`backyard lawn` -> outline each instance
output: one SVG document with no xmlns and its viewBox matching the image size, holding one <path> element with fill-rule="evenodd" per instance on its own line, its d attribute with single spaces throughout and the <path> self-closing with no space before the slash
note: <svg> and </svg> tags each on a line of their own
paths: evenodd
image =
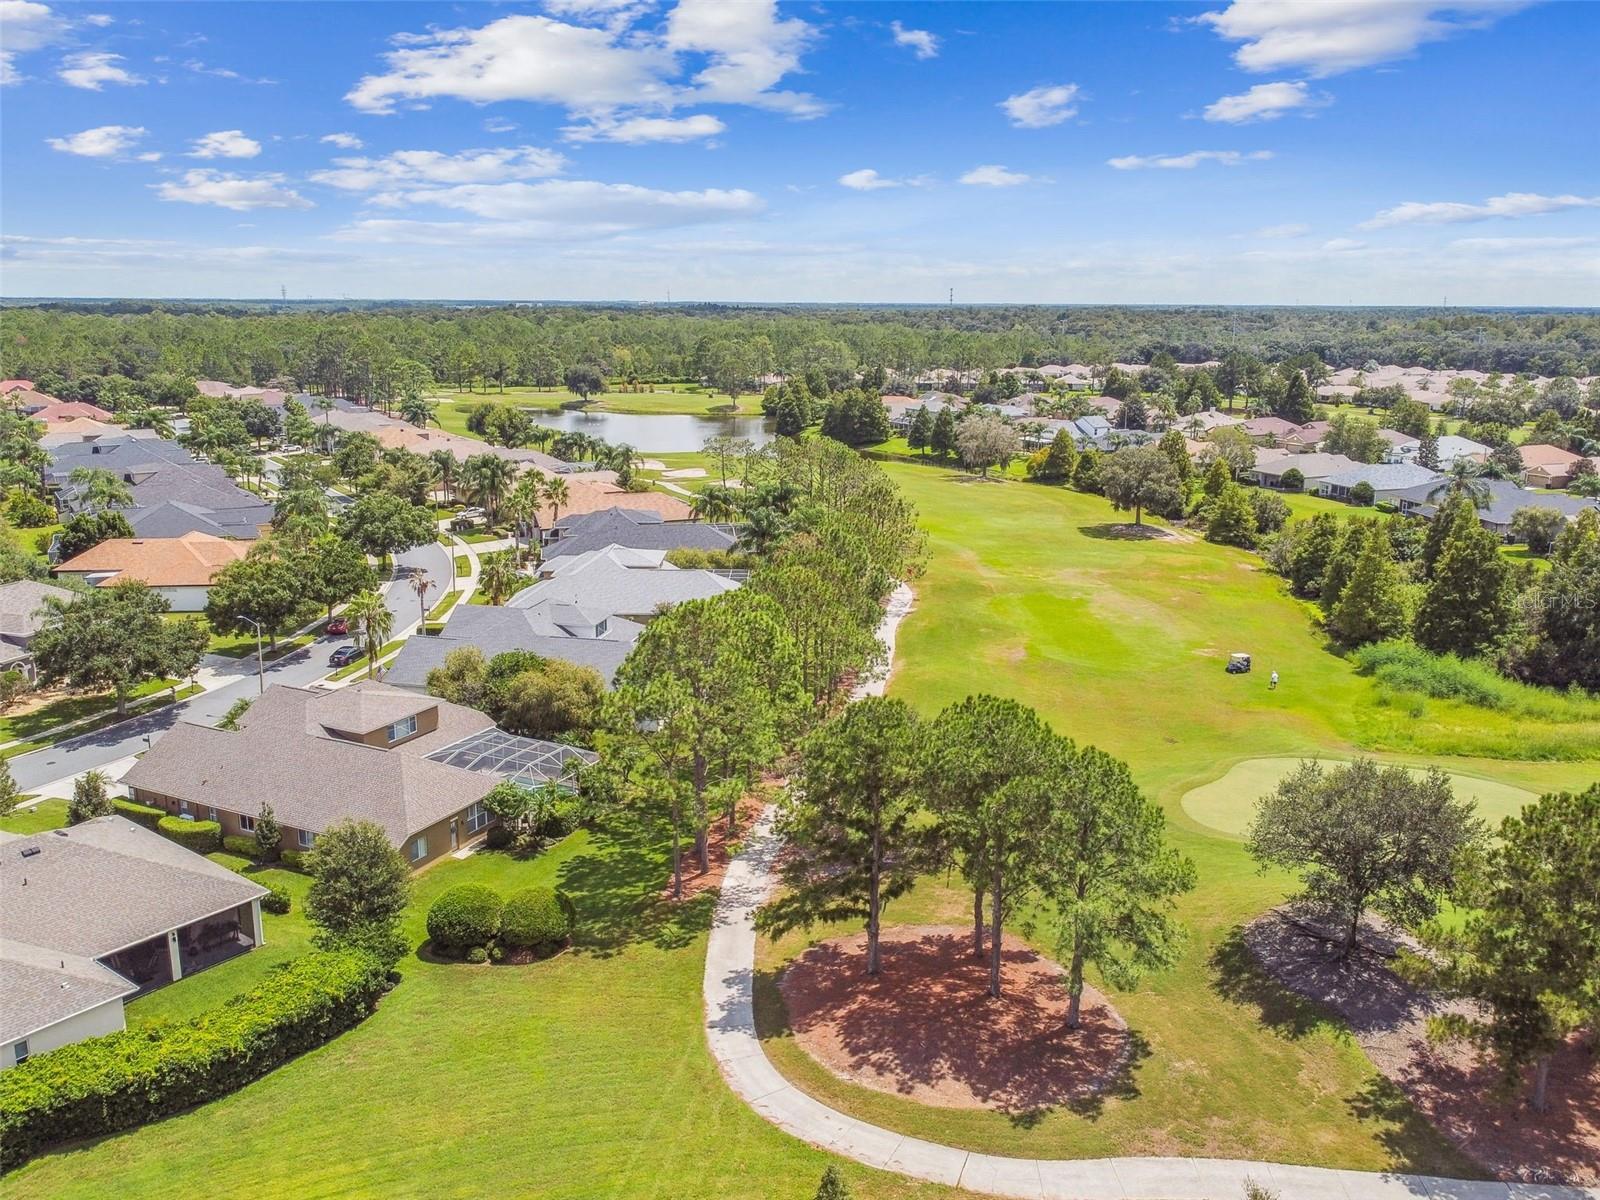
<svg viewBox="0 0 1600 1200">
<path fill-rule="evenodd" d="M 28 808 L 20 808 L 0 819 L 0 831 L 26 836 L 65 826 L 67 822 L 67 801 L 59 799 L 46 799 Z"/>
</svg>

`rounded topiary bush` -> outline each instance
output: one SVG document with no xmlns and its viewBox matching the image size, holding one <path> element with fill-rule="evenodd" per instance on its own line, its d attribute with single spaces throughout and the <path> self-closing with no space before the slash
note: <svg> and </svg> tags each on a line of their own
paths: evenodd
<svg viewBox="0 0 1600 1200">
<path fill-rule="evenodd" d="M 466 961 L 471 964 L 478 965 L 486 963 L 489 959 L 489 954 L 485 947 L 480 946 L 474 946 L 466 953 Z"/>
<path fill-rule="evenodd" d="M 567 897 L 548 887 L 530 887 L 513 894 L 507 902 L 501 916 L 501 939 L 507 945 L 516 949 L 529 950 L 550 949 L 565 943 L 571 933 L 573 922 L 573 907 Z"/>
<path fill-rule="evenodd" d="M 286 914 L 290 912 L 292 904 L 291 894 L 286 887 L 281 884 L 274 883 L 268 885 L 268 893 L 261 901 L 261 907 L 266 912 L 278 915 Z"/>
<path fill-rule="evenodd" d="M 463 884 L 450 889 L 441 895 L 430 908 L 427 917 L 427 932 L 435 947 L 448 952 L 460 953 L 475 947 L 483 947 L 493 940 L 500 928 L 503 902 L 494 890 L 483 884 Z"/>
</svg>

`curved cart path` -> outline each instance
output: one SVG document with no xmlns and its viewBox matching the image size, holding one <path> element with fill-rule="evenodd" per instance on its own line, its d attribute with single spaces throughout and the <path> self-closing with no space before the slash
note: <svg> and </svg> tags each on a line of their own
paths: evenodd
<svg viewBox="0 0 1600 1200">
<path fill-rule="evenodd" d="M 1247 1178 L 1273 1190 L 1284 1200 L 1598 1200 L 1600 1189 L 1468 1181 L 1392 1173 L 1375 1173 L 1228 1159 L 1146 1158 L 1043 1160 L 992 1156 L 933 1143 L 869 1124 L 831 1108 L 792 1085 L 769 1061 L 754 1028 L 753 983 L 756 943 L 753 914 L 774 886 L 774 862 L 781 843 L 773 828 L 773 809 L 768 810 L 751 830 L 726 874 L 710 934 L 703 986 L 708 1044 L 730 1088 L 758 1113 L 783 1131 L 829 1152 L 875 1168 L 989 1195 L 1047 1200 L 1240 1200 Z M 911 605 L 908 588 L 893 599 L 879 633 L 892 647 L 893 629 Z"/>
</svg>

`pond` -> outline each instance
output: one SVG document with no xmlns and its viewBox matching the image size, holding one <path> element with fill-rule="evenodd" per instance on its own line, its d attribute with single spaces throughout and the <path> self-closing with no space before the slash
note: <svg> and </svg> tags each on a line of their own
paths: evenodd
<svg viewBox="0 0 1600 1200">
<path fill-rule="evenodd" d="M 644 453 L 680 453 L 700 450 L 709 437 L 724 435 L 747 439 L 759 446 L 769 443 L 775 436 L 775 421 L 761 416 L 717 416 L 677 414 L 632 414 L 571 410 L 555 412 L 529 410 L 536 424 L 565 431 L 581 432 L 601 439 L 612 445 L 627 444 Z"/>
</svg>

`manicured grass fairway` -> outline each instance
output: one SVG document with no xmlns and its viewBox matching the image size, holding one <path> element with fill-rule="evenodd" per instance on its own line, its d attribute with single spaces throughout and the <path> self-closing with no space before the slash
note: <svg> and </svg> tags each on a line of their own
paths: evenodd
<svg viewBox="0 0 1600 1200">
<path fill-rule="evenodd" d="M 1253 759 L 1237 763 L 1220 778 L 1187 792 L 1182 798 L 1182 810 L 1201 825 L 1235 837 L 1243 837 L 1253 816 L 1257 801 L 1277 787 L 1280 780 L 1297 766 L 1301 759 L 1290 757 Z M 1538 798 L 1535 793 L 1486 779 L 1451 773 L 1452 789 L 1457 796 L 1472 798 L 1479 815 L 1492 826 L 1497 826 L 1504 817 L 1515 814 Z M 1324 762 L 1331 767 L 1339 765 L 1338 760 L 1324 758 Z"/>
<path fill-rule="evenodd" d="M 1242 758 L 1409 748 L 1436 740 L 1460 740 L 1482 714 L 1431 702 L 1423 721 L 1372 703 L 1376 688 L 1323 647 L 1305 614 L 1253 555 L 1192 540 L 1129 540 L 1104 499 L 1026 484 L 965 482 L 956 472 L 906 463 L 886 467 L 919 508 L 930 535 L 930 566 L 903 627 L 891 690 L 928 714 L 977 690 L 1006 695 L 1038 707 L 1060 731 L 1127 759 L 1139 781 L 1170 813 L 1172 841 L 1197 862 L 1201 886 L 1180 904 L 1192 942 L 1180 965 L 1113 999 L 1148 1051 L 1132 1075 L 1132 1092 L 1081 1114 L 1060 1110 L 1023 1122 L 999 1114 L 930 1109 L 837 1082 L 781 1034 L 768 1038 L 767 1049 L 794 1081 L 844 1110 L 899 1130 L 974 1148 L 1021 1155 L 1206 1154 L 1363 1168 L 1406 1167 L 1452 1175 L 1473 1171 L 1376 1073 L 1340 1025 L 1287 996 L 1254 970 L 1237 939 L 1239 927 L 1285 894 L 1286 876 L 1258 874 L 1238 840 L 1215 835 L 1183 814 L 1178 800 L 1191 788 L 1218 778 Z M 1600 776 L 1597 764 L 1465 761 L 1451 767 L 1536 790 L 1584 785 Z M 892 922 L 970 921 L 970 895 L 929 880 L 887 911 Z M 809 942 L 838 932 L 820 929 L 762 949 L 759 994 L 769 1030 L 781 1024 L 772 971 Z M 1253 651 L 1258 670 L 1243 678 L 1224 674 L 1227 653 Z M 1266 673 L 1276 665 L 1285 682 L 1269 692 Z"/>
</svg>

